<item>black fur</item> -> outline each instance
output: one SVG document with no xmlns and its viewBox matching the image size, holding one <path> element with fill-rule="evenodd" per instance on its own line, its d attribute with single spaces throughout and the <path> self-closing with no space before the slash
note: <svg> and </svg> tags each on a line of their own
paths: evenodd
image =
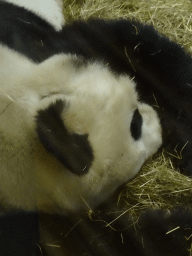
<svg viewBox="0 0 192 256">
<path fill-rule="evenodd" d="M 88 135 L 70 134 L 66 128 L 61 118 L 61 114 L 67 106 L 65 102 L 61 100 L 57 100 L 54 104 L 49 105 L 45 110 L 39 110 L 36 119 L 37 128 L 36 129 L 38 135 L 41 142 L 47 150 L 47 151 L 52 153 L 62 164 L 72 172 L 80 176 L 87 173 L 92 163 L 93 159 L 93 151 L 89 143 L 88 139 Z"/>
<path fill-rule="evenodd" d="M 122 212 L 118 213 L 106 213 L 102 210 L 91 214 L 91 218 L 83 214 L 70 216 L 69 218 L 59 217 L 42 216 L 43 233 L 45 237 L 49 234 L 49 240 L 58 241 L 58 245 L 61 246 L 60 251 L 62 251 L 64 255 L 68 255 L 113 256 L 189 256 L 189 250 L 192 240 L 191 234 L 192 232 L 192 212 L 187 209 L 177 209 L 169 212 L 162 210 L 148 210 L 144 212 L 138 217 L 131 216 L 127 214 L 122 215 Z M 47 241 L 46 240 L 42 242 L 41 247 L 49 249 L 46 245 Z M 53 249 L 52 254 L 57 253 L 57 249 Z M 114 211 L 115 205 L 112 210 Z"/>
<path fill-rule="evenodd" d="M 104 211 L 97 211 L 92 214 L 91 218 L 83 214 L 79 215 L 73 215 L 69 217 L 57 216 L 24 212 L 17 212 L 0 217 L 0 255 L 8 255 L 13 256 L 17 255 L 24 256 L 70 255 L 77 256 L 82 255 L 99 256 L 125 256 L 129 255 L 134 256 L 189 256 L 189 251 L 192 240 L 191 234 L 192 232 L 192 212 L 187 209 L 177 209 L 169 212 L 164 210 L 148 210 L 140 215 L 139 218 L 126 214 L 119 216 L 123 213 L 104 213 Z M 39 231 L 39 224 L 41 227 Z"/>
<path fill-rule="evenodd" d="M 40 256 L 41 252 L 39 244 L 40 237 L 39 224 L 39 219 L 37 213 L 20 212 L 15 212 L 1 216 L 0 221 L 0 255 L 4 255 L 15 256 L 17 255 L 22 256 Z"/>
<path fill-rule="evenodd" d="M 137 237 L 141 236 L 140 237 L 139 242 L 144 244 L 144 250 L 147 255 L 154 255 L 158 256 L 169 255 L 179 256 L 180 255 L 184 256 L 190 255 L 188 251 L 191 245 L 192 239 L 190 238 L 192 229 L 192 213 L 190 210 L 178 209 L 170 213 L 162 210 L 149 211 L 144 214 L 142 214 L 138 222 L 138 233 Z"/>
<path fill-rule="evenodd" d="M 52 26 L 42 19 L 34 14 L 27 10 L 22 7 L 16 6 L 10 3 L 2 2 L 0 0 L 0 42 L 17 51 L 22 53 L 36 62 L 40 62 L 52 55 L 58 52 L 57 47 L 57 34 Z"/>
</svg>

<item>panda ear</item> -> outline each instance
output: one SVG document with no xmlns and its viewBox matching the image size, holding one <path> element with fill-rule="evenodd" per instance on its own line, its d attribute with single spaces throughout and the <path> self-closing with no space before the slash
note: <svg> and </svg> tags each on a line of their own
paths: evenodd
<svg viewBox="0 0 192 256">
<path fill-rule="evenodd" d="M 50 104 L 47 108 L 43 110 L 39 110 L 36 117 L 36 131 L 41 142 L 47 151 L 54 155 L 68 170 L 80 176 L 88 172 L 93 160 L 93 151 L 88 140 L 88 134 L 83 135 L 73 134 L 69 133 L 61 117 L 62 112 L 66 106 L 66 103 L 62 100 L 58 100 L 54 103 Z"/>
</svg>

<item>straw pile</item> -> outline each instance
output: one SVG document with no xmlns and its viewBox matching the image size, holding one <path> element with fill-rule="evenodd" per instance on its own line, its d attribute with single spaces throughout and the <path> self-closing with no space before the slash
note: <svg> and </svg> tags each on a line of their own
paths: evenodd
<svg viewBox="0 0 192 256">
<path fill-rule="evenodd" d="M 90 17 L 111 18 L 117 18 L 121 17 L 131 19 L 137 19 L 142 22 L 147 23 L 152 25 L 163 34 L 180 44 L 188 51 L 192 54 L 192 2 L 188 0 L 165 0 L 161 1 L 157 0 L 126 0 L 128 1 L 120 0 L 64 0 L 64 15 L 67 22 L 80 18 L 82 19 L 86 19 Z M 121 209 L 130 209 L 130 213 L 136 216 L 142 211 L 148 208 L 172 208 L 176 206 L 189 205 L 192 209 L 192 179 L 180 174 L 178 170 L 175 170 L 169 157 L 165 157 L 163 152 L 146 163 L 145 163 L 140 172 L 135 179 L 128 183 L 125 189 L 120 193 L 118 203 Z"/>
<path fill-rule="evenodd" d="M 132 19 L 133 18 L 145 23 L 151 24 L 157 29 L 165 35 L 176 41 L 183 46 L 192 53 L 192 42 L 191 38 L 192 34 L 192 2 L 189 0 L 165 0 L 161 1 L 157 0 L 147 0 L 149 1 L 141 0 L 75 0 L 64 0 L 64 15 L 67 22 L 80 18 L 82 19 L 86 19 L 90 17 L 111 18 L 120 18 L 120 17 Z"/>
</svg>

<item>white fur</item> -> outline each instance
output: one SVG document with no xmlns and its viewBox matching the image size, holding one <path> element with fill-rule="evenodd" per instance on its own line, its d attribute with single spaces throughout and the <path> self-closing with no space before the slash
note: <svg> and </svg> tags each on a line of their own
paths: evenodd
<svg viewBox="0 0 192 256">
<path fill-rule="evenodd" d="M 5 2 L 13 3 L 14 5 L 23 7 L 41 17 L 53 26 L 57 31 L 61 30 L 63 25 L 64 25 L 64 19 L 62 11 L 63 7 L 63 3 L 62 0 L 2 0 Z"/>
<path fill-rule="evenodd" d="M 161 130 L 158 118 L 154 110 L 146 104 L 140 104 L 137 99 L 134 82 L 130 80 L 128 76 L 116 76 L 100 63 L 92 63 L 85 67 L 75 68 L 73 62 L 78 57 L 62 54 L 56 55 L 40 64 L 35 64 L 26 58 L 5 47 L 0 46 L 0 75 L 1 79 L 0 90 L 0 186 L 1 202 L 8 202 L 10 206 L 30 210 L 37 209 L 45 211 L 60 211 L 64 212 L 87 208 L 87 204 L 92 207 L 107 199 L 116 189 L 120 185 L 134 177 L 145 160 L 157 150 L 161 143 Z M 94 161 L 88 173 L 80 177 L 67 170 L 51 155 L 47 153 L 37 137 L 35 130 L 35 121 L 34 117 L 39 109 L 43 109 L 58 99 L 62 99 L 69 103 L 67 109 L 63 111 L 62 116 L 63 121 L 69 131 L 81 134 L 88 133 L 90 143 L 94 153 Z M 136 141 L 131 137 L 130 126 L 134 110 L 138 107 L 143 117 L 142 139 Z"/>
</svg>

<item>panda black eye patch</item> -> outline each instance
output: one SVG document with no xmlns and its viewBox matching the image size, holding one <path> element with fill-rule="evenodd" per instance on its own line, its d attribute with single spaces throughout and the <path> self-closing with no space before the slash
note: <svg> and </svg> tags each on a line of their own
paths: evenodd
<svg viewBox="0 0 192 256">
<path fill-rule="evenodd" d="M 137 108 L 134 112 L 132 119 L 130 128 L 131 132 L 131 136 L 136 140 L 139 140 L 141 136 L 142 128 L 142 124 L 143 120 L 141 115 L 138 109 Z"/>
<path fill-rule="evenodd" d="M 61 114 L 66 105 L 64 101 L 58 99 L 55 103 L 51 103 L 47 108 L 38 111 L 36 118 L 36 131 L 40 140 L 42 144 L 46 150 L 57 158 L 68 170 L 75 174 L 80 176 L 86 174 L 89 170 L 94 158 L 92 149 L 88 139 L 88 134 L 78 135 L 80 134 L 70 133 L 65 126 L 65 124 L 61 117 Z"/>
</svg>

